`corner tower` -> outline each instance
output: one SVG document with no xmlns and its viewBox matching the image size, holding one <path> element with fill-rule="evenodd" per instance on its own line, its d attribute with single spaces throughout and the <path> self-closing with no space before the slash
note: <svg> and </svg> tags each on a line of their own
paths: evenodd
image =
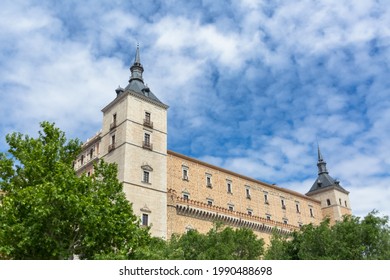
<svg viewBox="0 0 390 280">
<path fill-rule="evenodd" d="M 130 69 L 131 74 L 128 85 L 124 88 L 119 86 L 116 90 L 116 98 L 102 109 L 103 117 L 101 148 L 102 158 L 108 162 L 114 162 L 118 164 L 118 179 L 122 182 L 127 199 L 132 203 L 134 213 L 139 216 L 144 226 L 151 226 L 151 232 L 153 236 L 166 238 L 167 224 L 167 114 L 168 106 L 161 102 L 144 83 L 142 74 L 144 70 L 140 60 L 139 46 L 137 46 L 134 62 Z"/>
<path fill-rule="evenodd" d="M 349 196 L 349 192 L 347 191 L 341 186 L 339 181 L 334 179 L 330 176 L 320 150 L 318 145 L 318 160 L 317 164 L 318 170 L 318 176 L 316 180 L 309 191 L 306 195 L 315 199 L 319 200 L 321 203 L 322 217 L 329 217 L 332 223 L 338 220 L 341 220 L 342 216 L 352 214 L 350 206 Z"/>
</svg>

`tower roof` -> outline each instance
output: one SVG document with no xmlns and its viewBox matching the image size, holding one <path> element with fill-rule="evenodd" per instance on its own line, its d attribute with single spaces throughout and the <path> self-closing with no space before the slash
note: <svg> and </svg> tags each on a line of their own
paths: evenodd
<svg viewBox="0 0 390 280">
<path fill-rule="evenodd" d="M 141 63 L 139 45 L 137 45 L 134 62 L 132 66 L 130 68 L 131 75 L 129 80 L 129 84 L 122 90 L 124 91 L 118 91 L 118 88 L 116 91 L 118 95 L 126 92 L 129 91 L 140 95 L 148 100 L 153 101 L 153 103 L 159 103 L 162 105 L 167 106 L 161 102 L 153 93 L 148 86 L 144 84 L 143 78 L 142 74 L 143 74 L 144 69 Z"/>
<path fill-rule="evenodd" d="M 324 160 L 319 147 L 318 145 L 318 160 L 317 164 L 318 170 L 318 176 L 316 180 L 309 191 L 306 195 L 311 195 L 309 194 L 317 193 L 323 191 L 328 190 L 331 188 L 336 188 L 341 191 L 345 193 L 350 193 L 347 191 L 341 186 L 339 181 L 334 179 L 330 176 L 326 166 L 326 162 Z"/>
</svg>

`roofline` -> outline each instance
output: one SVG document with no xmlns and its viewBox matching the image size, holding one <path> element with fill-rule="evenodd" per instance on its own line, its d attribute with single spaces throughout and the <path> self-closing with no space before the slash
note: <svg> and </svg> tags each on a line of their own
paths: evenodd
<svg viewBox="0 0 390 280">
<path fill-rule="evenodd" d="M 201 161 L 173 151 L 169 150 L 167 150 L 167 154 L 179 157 L 199 164 L 221 171 L 240 178 L 246 180 L 259 184 L 265 185 L 266 186 L 280 191 L 289 193 L 296 196 L 313 201 L 313 202 L 320 203 L 320 201 L 318 200 L 303 194 L 284 188 L 271 184 L 243 175 L 234 172 L 214 165 Z"/>
<path fill-rule="evenodd" d="M 124 98 L 125 96 L 130 95 L 134 96 L 152 104 L 163 108 L 164 109 L 168 109 L 169 107 L 169 106 L 161 102 L 158 102 L 144 96 L 134 91 L 127 89 L 127 90 L 120 94 L 112 101 L 101 110 L 104 113 L 108 110 L 115 104 Z"/>
<path fill-rule="evenodd" d="M 317 189 L 313 191 L 310 191 L 305 194 L 306 196 L 311 195 L 317 194 L 323 192 L 333 189 L 337 189 L 339 191 L 348 195 L 350 192 L 346 190 L 339 186 L 335 185 L 331 185 L 320 189 Z"/>
</svg>

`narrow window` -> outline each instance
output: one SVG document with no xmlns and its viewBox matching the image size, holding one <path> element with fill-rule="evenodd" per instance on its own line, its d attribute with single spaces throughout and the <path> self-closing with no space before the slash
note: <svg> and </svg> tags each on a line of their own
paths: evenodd
<svg viewBox="0 0 390 280">
<path fill-rule="evenodd" d="M 313 217 L 314 217 L 313 210 L 312 208 L 309 209 L 310 212 L 310 216 Z"/>
<path fill-rule="evenodd" d="M 231 194 L 232 192 L 232 185 L 231 181 L 227 181 L 227 193 Z"/>
<path fill-rule="evenodd" d="M 299 213 L 300 213 L 300 208 L 299 203 L 296 203 L 296 212 Z"/>
<path fill-rule="evenodd" d="M 339 204 L 342 205 L 342 201 L 340 197 L 339 202 Z"/>
<path fill-rule="evenodd" d="M 149 183 L 150 176 L 149 171 L 145 171 L 144 169 L 143 174 L 143 182 L 145 183 Z"/>
<path fill-rule="evenodd" d="M 84 163 L 84 155 L 81 155 L 81 165 L 85 164 Z"/>
<path fill-rule="evenodd" d="M 347 207 L 347 201 L 345 199 L 345 207 Z"/>
<path fill-rule="evenodd" d="M 188 168 L 186 167 L 182 167 L 182 179 L 186 181 L 190 180 L 188 178 Z"/>
<path fill-rule="evenodd" d="M 146 123 L 150 123 L 151 118 L 151 114 L 149 112 L 145 112 L 145 119 Z"/>
<path fill-rule="evenodd" d="M 246 187 L 246 197 L 247 199 L 251 199 L 250 188 L 248 187 Z"/>
<path fill-rule="evenodd" d="M 114 145 L 115 143 L 115 139 L 116 141 L 115 136 L 115 135 L 114 133 L 111 137 L 111 144 Z"/>
<path fill-rule="evenodd" d="M 112 117 L 112 123 L 110 125 L 110 130 L 114 129 L 116 127 L 117 123 L 117 115 L 115 112 Z"/>
<path fill-rule="evenodd" d="M 271 215 L 266 214 L 266 218 L 267 220 L 271 220 Z"/>
<path fill-rule="evenodd" d="M 327 202 L 327 206 L 330 206 L 331 204 L 330 199 L 327 199 L 326 202 Z"/>
<path fill-rule="evenodd" d="M 281 199 L 281 203 L 282 209 L 286 209 L 286 207 L 284 199 Z"/>
<path fill-rule="evenodd" d="M 142 214 L 142 225 L 144 226 L 148 226 L 149 223 L 148 218 L 149 218 L 148 214 Z"/>
<path fill-rule="evenodd" d="M 269 204 L 268 197 L 268 193 L 265 192 L 264 195 L 264 202 L 265 204 Z"/>
<path fill-rule="evenodd" d="M 93 149 L 90 149 L 89 156 L 90 161 L 93 157 Z"/>
<path fill-rule="evenodd" d="M 210 176 L 210 174 L 206 174 L 206 186 L 210 188 L 212 188 L 211 174 Z"/>
<path fill-rule="evenodd" d="M 148 133 L 145 133 L 144 135 L 143 148 L 149 149 L 152 150 L 151 137 L 152 136 Z"/>
</svg>

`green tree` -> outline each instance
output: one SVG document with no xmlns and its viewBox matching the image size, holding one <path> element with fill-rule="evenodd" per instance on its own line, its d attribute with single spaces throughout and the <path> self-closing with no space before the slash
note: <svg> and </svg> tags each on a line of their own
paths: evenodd
<svg viewBox="0 0 390 280">
<path fill-rule="evenodd" d="M 117 179 L 117 166 L 100 161 L 96 166 L 93 176 L 77 176 L 73 167 L 73 163 L 80 150 L 80 142 L 76 140 L 66 140 L 65 134 L 49 122 L 42 122 L 38 138 L 34 138 L 17 133 L 7 135 L 6 140 L 9 146 L 9 157 L 4 154 L 0 154 L 0 187 L 6 194 L 1 198 L 0 215 L 0 257 L 10 259 L 68 259 L 78 254 L 80 258 L 92 259 L 97 258 L 115 258 L 116 254 L 130 258 L 134 256 L 139 248 L 145 245 L 150 238 L 148 230 L 140 227 L 137 217 L 133 214 L 131 205 L 126 199 L 122 190 L 122 186 Z"/>
<path fill-rule="evenodd" d="M 265 254 L 265 259 L 293 259 L 316 260 L 322 259 L 345 260 L 359 260 L 372 259 L 370 260 L 390 259 L 390 229 L 388 223 L 388 217 L 379 217 L 377 212 L 373 211 L 367 215 L 363 219 L 353 216 L 344 216 L 342 221 L 337 222 L 331 226 L 328 220 L 324 220 L 320 225 L 316 226 L 311 224 L 303 226 L 300 230 L 293 233 L 289 236 L 282 236 L 274 234 L 271 239 L 270 245 Z"/>
<path fill-rule="evenodd" d="M 166 259 L 202 260 L 244 260 L 259 259 L 264 251 L 263 247 L 264 243 L 263 239 L 259 239 L 253 232 L 252 230 L 245 228 L 234 229 L 230 227 L 223 227 L 222 224 L 217 224 L 206 234 L 202 234 L 195 230 L 191 230 L 184 234 L 180 235 L 175 235 L 166 243 L 166 247 L 160 247 L 161 256 Z"/>
</svg>

